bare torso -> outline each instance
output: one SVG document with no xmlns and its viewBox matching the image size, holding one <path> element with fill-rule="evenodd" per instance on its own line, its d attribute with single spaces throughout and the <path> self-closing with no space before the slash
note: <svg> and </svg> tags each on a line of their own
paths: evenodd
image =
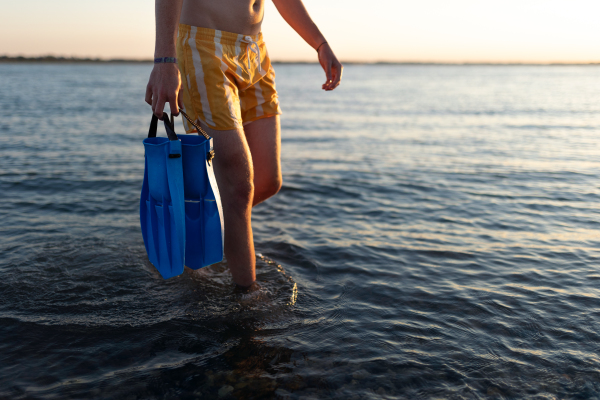
<svg viewBox="0 0 600 400">
<path fill-rule="evenodd" d="M 181 23 L 189 25 L 214 29 L 248 35 L 254 35 L 260 33 L 264 12 L 264 0 L 184 0 L 180 20 Z"/>
</svg>

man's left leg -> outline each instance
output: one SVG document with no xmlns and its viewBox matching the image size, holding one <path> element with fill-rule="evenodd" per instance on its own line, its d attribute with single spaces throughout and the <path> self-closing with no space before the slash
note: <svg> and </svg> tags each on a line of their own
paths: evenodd
<svg viewBox="0 0 600 400">
<path fill-rule="evenodd" d="M 253 206 L 254 206 L 274 195 L 280 190 L 282 183 L 282 178 L 280 160 L 281 146 L 280 123 L 279 116 L 277 115 L 271 117 L 259 119 L 244 126 L 244 130 L 247 142 L 250 149 L 254 171 L 254 191 Z"/>
</svg>

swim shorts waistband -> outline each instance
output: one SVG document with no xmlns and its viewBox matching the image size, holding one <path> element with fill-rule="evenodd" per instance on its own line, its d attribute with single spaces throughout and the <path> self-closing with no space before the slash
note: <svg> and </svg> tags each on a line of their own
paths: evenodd
<svg viewBox="0 0 600 400">
<path fill-rule="evenodd" d="M 197 40 L 213 41 L 218 38 L 221 44 L 238 44 L 242 45 L 248 42 L 248 38 L 259 44 L 263 42 L 263 37 L 261 32 L 256 35 L 247 35 L 201 27 L 196 27 L 189 25 L 179 23 L 179 36 L 184 35 L 189 33 L 195 27 L 195 36 Z"/>
</svg>

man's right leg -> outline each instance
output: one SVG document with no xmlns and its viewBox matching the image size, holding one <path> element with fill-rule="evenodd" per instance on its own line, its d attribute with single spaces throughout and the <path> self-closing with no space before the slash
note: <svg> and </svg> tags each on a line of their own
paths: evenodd
<svg viewBox="0 0 600 400">
<path fill-rule="evenodd" d="M 214 165 L 214 170 L 222 202 L 224 218 L 225 232 L 224 252 L 234 281 L 238 286 L 249 287 L 255 280 L 255 255 L 251 222 L 251 212 L 254 193 L 252 157 L 242 128 L 231 130 L 212 130 L 203 123 L 201 125 L 208 134 L 213 137 L 213 147 L 215 152 Z"/>
</svg>

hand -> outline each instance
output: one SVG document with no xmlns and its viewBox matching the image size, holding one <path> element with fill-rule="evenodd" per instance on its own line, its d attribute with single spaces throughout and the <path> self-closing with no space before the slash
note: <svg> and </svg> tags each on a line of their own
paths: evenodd
<svg viewBox="0 0 600 400">
<path fill-rule="evenodd" d="M 181 78 L 179 70 L 176 64 L 172 63 L 155 64 L 150 76 L 146 91 L 145 101 L 152 106 L 152 111 L 158 118 L 162 120 L 163 111 L 165 103 L 168 102 L 173 115 L 179 115 L 179 108 L 183 108 L 181 93 Z"/>
<path fill-rule="evenodd" d="M 334 54 L 328 43 L 324 43 L 318 50 L 318 58 L 321 65 L 326 74 L 327 80 L 322 86 L 323 90 L 329 91 L 335 89 L 340 83 L 342 75 L 343 67 Z"/>
</svg>

